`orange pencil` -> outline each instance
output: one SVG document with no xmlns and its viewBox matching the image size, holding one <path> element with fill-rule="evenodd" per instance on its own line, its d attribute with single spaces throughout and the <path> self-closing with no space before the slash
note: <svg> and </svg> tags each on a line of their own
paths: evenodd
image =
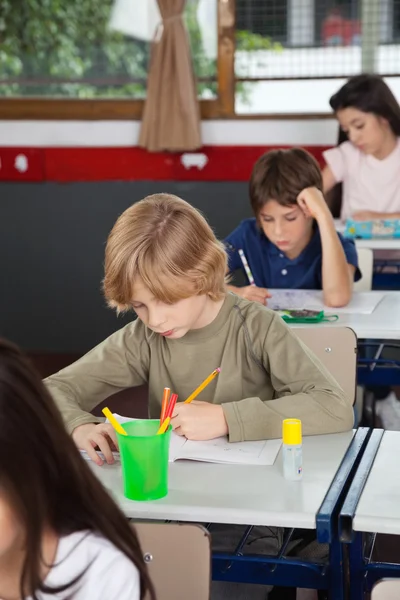
<svg viewBox="0 0 400 600">
<path fill-rule="evenodd" d="M 160 425 L 162 424 L 165 419 L 170 393 L 170 388 L 165 387 L 164 390 L 162 400 L 161 410 L 160 421 Z"/>
<path fill-rule="evenodd" d="M 221 369 L 222 368 L 217 368 L 206 378 L 190 396 L 186 399 L 184 403 L 189 403 L 196 398 L 205 387 L 220 373 Z"/>
</svg>

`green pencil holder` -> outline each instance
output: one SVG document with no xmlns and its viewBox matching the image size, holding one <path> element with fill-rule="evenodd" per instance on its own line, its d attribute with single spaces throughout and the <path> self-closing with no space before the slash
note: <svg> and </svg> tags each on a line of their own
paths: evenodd
<svg viewBox="0 0 400 600">
<path fill-rule="evenodd" d="M 168 471 L 169 449 L 172 426 L 163 434 L 157 435 L 160 424 L 159 420 L 152 420 L 146 419 L 123 423 L 123 427 L 128 435 L 126 436 L 117 433 L 117 437 L 120 451 L 124 491 L 124 495 L 129 499 L 137 501 L 155 500 L 166 496 L 168 492 Z"/>
</svg>

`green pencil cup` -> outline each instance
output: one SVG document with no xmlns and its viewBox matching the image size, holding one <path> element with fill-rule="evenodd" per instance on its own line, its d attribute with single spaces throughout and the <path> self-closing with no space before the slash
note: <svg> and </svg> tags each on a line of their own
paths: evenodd
<svg viewBox="0 0 400 600">
<path fill-rule="evenodd" d="M 168 492 L 168 470 L 169 448 L 172 426 L 163 434 L 157 435 L 160 424 L 159 420 L 152 420 L 146 419 L 123 423 L 123 427 L 128 435 L 126 436 L 117 433 L 117 437 L 120 451 L 123 478 L 124 494 L 128 499 L 139 501 L 155 500 L 166 496 Z"/>
</svg>

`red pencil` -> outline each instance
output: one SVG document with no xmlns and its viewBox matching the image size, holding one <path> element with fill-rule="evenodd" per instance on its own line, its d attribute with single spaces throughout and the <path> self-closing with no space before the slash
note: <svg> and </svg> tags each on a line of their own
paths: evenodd
<svg viewBox="0 0 400 600">
<path fill-rule="evenodd" d="M 165 418 L 169 417 L 172 418 L 172 416 L 178 397 L 178 395 L 174 393 L 171 396 L 168 407 L 166 413 Z"/>
</svg>

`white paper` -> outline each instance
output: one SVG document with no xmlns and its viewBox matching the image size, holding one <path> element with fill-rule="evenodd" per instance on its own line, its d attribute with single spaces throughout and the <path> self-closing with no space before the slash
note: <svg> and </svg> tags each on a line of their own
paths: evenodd
<svg viewBox="0 0 400 600">
<path fill-rule="evenodd" d="M 339 308 L 334 308 L 324 305 L 322 298 L 322 291 L 310 290 L 277 290 L 269 289 L 272 297 L 267 300 L 267 306 L 273 310 L 278 310 L 303 309 L 324 311 L 328 314 L 372 314 L 384 297 L 385 293 L 369 292 L 354 292 L 352 299 L 347 306 Z"/>
<path fill-rule="evenodd" d="M 230 463 L 235 464 L 260 465 L 268 466 L 273 465 L 281 446 L 281 439 L 272 440 L 252 441 L 244 442 L 230 443 L 226 437 L 222 437 L 207 441 L 192 441 L 171 431 L 171 437 L 169 457 L 169 462 L 173 462 L 179 460 L 191 460 L 224 464 Z M 114 413 L 113 415 L 118 422 L 122 424 L 135 419 Z M 120 460 L 118 451 L 113 453 L 115 460 Z M 83 456 L 88 459 L 87 454 L 82 450 Z M 97 453 L 103 458 L 102 453 Z"/>
<path fill-rule="evenodd" d="M 226 437 L 222 437 L 211 440 L 198 442 L 189 440 L 178 450 L 176 457 L 170 456 L 170 460 L 182 460 L 182 459 L 223 464 L 229 463 L 233 464 L 260 465 L 269 466 L 273 465 L 280 449 L 281 445 L 281 439 L 272 440 L 252 441 L 230 443 Z"/>
<path fill-rule="evenodd" d="M 281 289 L 273 290 L 269 290 L 273 298 L 268 298 L 267 302 L 267 306 L 273 310 L 277 310 L 302 309 L 309 308 L 309 305 L 315 303 L 315 298 L 312 292 L 308 292 L 303 290 L 285 290 Z"/>
<path fill-rule="evenodd" d="M 81 455 L 84 460 L 91 461 L 91 459 L 85 450 L 80 450 Z M 115 461 L 117 462 L 120 461 L 120 453 L 116 451 L 113 451 L 112 453 Z M 96 454 L 106 463 L 106 459 L 103 453 L 99 451 L 96 451 Z"/>
</svg>

